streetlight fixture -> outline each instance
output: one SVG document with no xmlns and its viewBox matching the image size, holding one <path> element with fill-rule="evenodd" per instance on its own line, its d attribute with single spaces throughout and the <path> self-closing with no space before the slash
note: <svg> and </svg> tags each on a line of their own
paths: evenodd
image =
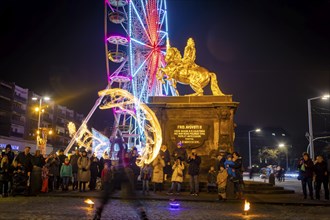
<svg viewBox="0 0 330 220">
<path fill-rule="evenodd" d="M 32 97 L 32 100 L 35 101 L 39 101 L 39 106 L 35 108 L 35 111 L 38 112 L 38 116 L 37 131 L 37 138 L 36 143 L 37 141 L 36 150 L 40 149 L 39 148 L 40 131 L 41 117 L 41 113 L 45 112 L 44 111 L 43 107 L 42 105 L 43 101 L 49 101 L 50 99 L 50 97 L 46 96 L 42 97 Z"/>
<path fill-rule="evenodd" d="M 325 94 L 325 95 L 312 98 L 309 98 L 308 101 L 308 116 L 309 134 L 309 140 L 310 152 L 310 156 L 313 160 L 314 158 L 314 152 L 313 135 L 313 129 L 312 120 L 311 105 L 311 101 L 314 100 L 319 99 L 326 100 L 330 98 L 330 94 Z"/>
<path fill-rule="evenodd" d="M 257 133 L 261 132 L 261 129 L 259 128 L 256 129 L 248 131 L 249 148 L 249 166 L 251 169 L 252 165 L 251 150 L 251 138 L 250 136 L 251 132 L 257 132 Z"/>
<path fill-rule="evenodd" d="M 292 145 L 286 145 L 283 143 L 281 143 L 277 146 L 280 148 L 286 148 L 286 171 L 288 171 L 288 162 L 289 164 L 288 159 L 288 147 L 291 146 L 292 148 Z"/>
</svg>

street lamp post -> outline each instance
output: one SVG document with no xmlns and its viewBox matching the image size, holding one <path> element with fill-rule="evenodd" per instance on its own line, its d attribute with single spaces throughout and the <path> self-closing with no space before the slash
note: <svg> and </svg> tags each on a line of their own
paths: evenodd
<svg viewBox="0 0 330 220">
<path fill-rule="evenodd" d="M 287 145 L 286 145 L 282 143 L 278 145 L 280 146 L 278 147 L 282 148 L 286 147 L 286 151 L 285 149 L 286 153 L 286 171 L 288 171 L 288 163 L 289 165 L 288 158 L 288 147 L 291 146 L 292 149 L 292 145 Z"/>
<path fill-rule="evenodd" d="M 251 132 L 259 132 L 262 130 L 258 128 L 259 129 L 256 129 L 248 131 L 248 135 L 249 147 L 249 166 L 251 169 L 252 165 L 251 150 L 251 134 L 250 136 Z"/>
<path fill-rule="evenodd" d="M 39 142 L 38 142 L 41 124 L 41 113 L 45 110 L 42 107 L 43 100 L 44 101 L 48 101 L 51 99 L 48 97 L 44 97 L 36 98 L 38 97 L 33 97 L 32 100 L 37 101 L 39 101 L 39 105 L 36 109 L 36 110 L 38 113 L 37 131 L 37 136 L 36 141 L 37 145 L 36 146 L 36 150 L 40 149 L 39 148 Z"/>
<path fill-rule="evenodd" d="M 314 152 L 313 135 L 313 130 L 312 119 L 311 106 L 311 102 L 312 100 L 321 99 L 326 100 L 330 98 L 330 95 L 328 94 L 326 95 L 320 96 L 308 99 L 308 116 L 309 134 L 309 140 L 310 152 L 310 156 L 313 160 L 314 158 Z"/>
</svg>

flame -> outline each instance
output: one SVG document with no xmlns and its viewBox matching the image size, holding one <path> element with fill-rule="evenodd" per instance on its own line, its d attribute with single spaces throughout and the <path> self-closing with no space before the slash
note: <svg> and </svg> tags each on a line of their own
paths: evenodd
<svg viewBox="0 0 330 220">
<path fill-rule="evenodd" d="M 84 202 L 87 204 L 92 205 L 94 205 L 94 202 L 92 200 L 88 199 L 87 198 Z"/>
<path fill-rule="evenodd" d="M 244 206 L 244 211 L 246 212 L 250 210 L 250 201 L 249 203 L 246 199 L 245 201 Z"/>
</svg>

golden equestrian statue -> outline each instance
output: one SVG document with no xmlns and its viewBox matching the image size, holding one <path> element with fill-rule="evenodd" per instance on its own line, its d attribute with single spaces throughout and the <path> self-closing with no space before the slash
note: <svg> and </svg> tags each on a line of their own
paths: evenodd
<svg viewBox="0 0 330 220">
<path fill-rule="evenodd" d="M 218 85 L 216 74 L 207 70 L 206 68 L 198 66 L 195 62 L 196 56 L 196 52 L 194 40 L 191 38 L 189 38 L 186 46 L 184 51 L 184 55 L 183 59 L 180 52 L 177 48 L 173 47 L 168 47 L 166 53 L 165 60 L 167 64 L 166 67 L 158 69 L 162 75 L 158 77 L 162 80 L 165 74 L 166 76 L 166 80 L 170 80 L 172 82 L 172 86 L 175 88 L 177 95 L 179 95 L 176 86 L 176 82 L 183 84 L 190 85 L 195 92 L 190 96 L 202 96 L 204 91 L 203 88 L 211 82 L 211 88 L 213 95 L 218 96 L 224 96 Z"/>
</svg>

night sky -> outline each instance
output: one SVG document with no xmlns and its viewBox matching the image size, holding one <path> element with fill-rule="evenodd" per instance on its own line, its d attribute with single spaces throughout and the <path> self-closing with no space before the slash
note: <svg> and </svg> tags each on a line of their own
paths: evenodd
<svg viewBox="0 0 330 220">
<path fill-rule="evenodd" d="M 236 124 L 241 125 L 249 125 L 259 127 L 281 127 L 288 131 L 292 139 L 307 144 L 304 133 L 308 130 L 307 113 L 307 99 L 330 92 L 330 1 L 280 1 L 262 0 L 258 1 L 182 0 L 167 0 L 168 10 L 169 30 L 171 45 L 183 51 L 187 38 L 194 37 L 197 50 L 197 63 L 217 73 L 221 89 L 227 94 L 233 94 L 233 100 L 241 102 L 236 115 Z M 3 0 L 0 4 L 1 23 L 0 48 L 0 70 L 2 79 L 15 82 L 40 94 L 49 94 L 56 102 L 70 107 L 81 113 L 87 114 L 97 98 L 97 92 L 106 86 L 106 77 L 104 47 L 103 13 L 104 7 L 102 0 L 59 1 L 23 1 Z M 314 101 L 314 112 L 323 113 L 314 115 L 316 120 L 315 125 L 316 132 L 330 132 L 330 119 L 329 114 L 330 102 Z M 108 119 L 92 121 L 102 127 Z M 181 87 L 182 93 L 185 88 Z"/>
</svg>

